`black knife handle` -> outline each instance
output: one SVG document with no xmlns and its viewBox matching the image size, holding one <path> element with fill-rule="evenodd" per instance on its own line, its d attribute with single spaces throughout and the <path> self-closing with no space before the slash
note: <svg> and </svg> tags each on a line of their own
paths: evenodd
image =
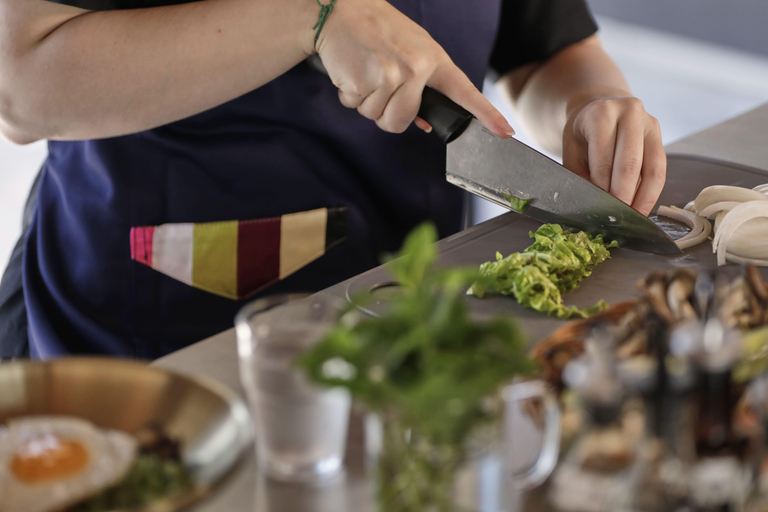
<svg viewBox="0 0 768 512">
<path fill-rule="evenodd" d="M 427 87 L 423 90 L 421 106 L 417 115 L 423 119 L 432 126 L 433 132 L 440 137 L 443 142 L 447 143 L 451 142 L 462 133 L 469 124 L 473 117 L 471 113 L 464 109 L 442 94 L 431 88 Z"/>
<path fill-rule="evenodd" d="M 429 87 L 424 87 L 421 104 L 418 115 L 433 127 L 433 132 L 437 135 L 446 143 L 451 142 L 462 133 L 469 124 L 473 115 L 439 92 Z M 327 76 L 327 71 L 318 55 L 312 55 L 306 59 L 309 67 Z"/>
</svg>

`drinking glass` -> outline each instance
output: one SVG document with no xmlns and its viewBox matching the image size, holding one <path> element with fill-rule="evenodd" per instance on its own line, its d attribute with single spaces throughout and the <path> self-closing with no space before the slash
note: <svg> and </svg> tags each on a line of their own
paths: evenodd
<svg viewBox="0 0 768 512">
<path fill-rule="evenodd" d="M 319 341 L 334 323 L 343 305 L 340 299 L 317 295 L 288 294 L 273 296 L 254 301 L 242 308 L 235 319 L 240 367 L 241 380 L 251 407 L 256 427 L 256 454 L 260 468 L 271 478 L 285 482 L 317 483 L 335 475 L 342 469 L 346 445 L 347 428 L 351 401 L 348 391 L 340 388 L 323 388 L 310 383 L 303 370 L 296 366 L 295 359 Z"/>
<path fill-rule="evenodd" d="M 391 500 L 396 500 L 403 510 L 415 510 L 419 508 L 411 497 L 417 500 L 430 499 L 437 503 L 452 502 L 461 510 L 472 512 L 498 512 L 512 508 L 509 502 L 515 495 L 542 484 L 552 472 L 558 459 L 561 421 L 557 399 L 542 380 L 512 382 L 501 387 L 498 394 L 500 412 L 494 424 L 485 426 L 468 439 L 463 448 L 464 457 L 453 474 L 447 473 L 440 478 L 434 477 L 429 484 L 432 489 L 443 489 L 425 492 L 423 486 L 408 494 L 397 484 L 396 477 L 407 470 L 386 450 L 401 450 L 403 446 L 418 445 L 417 434 L 409 429 L 399 432 L 392 422 L 398 420 L 379 413 L 369 413 L 365 419 L 365 444 L 369 472 L 377 475 L 379 501 L 376 508 L 380 511 L 391 510 Z M 432 446 L 432 452 L 422 443 L 420 450 L 425 466 L 452 456 L 449 446 Z M 412 458 L 400 459 L 407 465 L 415 465 Z M 521 446 L 537 449 L 535 455 L 528 450 L 520 450 Z M 524 455 L 533 455 L 533 461 L 522 460 Z M 522 469 L 520 462 L 529 462 Z"/>
</svg>

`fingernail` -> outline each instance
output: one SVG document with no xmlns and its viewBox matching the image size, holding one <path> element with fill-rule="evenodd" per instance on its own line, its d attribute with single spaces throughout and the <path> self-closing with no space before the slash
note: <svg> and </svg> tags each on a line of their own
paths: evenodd
<svg viewBox="0 0 768 512">
<path fill-rule="evenodd" d="M 505 120 L 503 124 L 502 125 L 502 129 L 506 135 L 510 137 L 514 136 L 516 132 L 515 131 L 509 123 Z"/>
<path fill-rule="evenodd" d="M 433 130 L 432 126 L 427 127 L 429 128 L 423 129 L 424 132 L 428 134 L 432 132 Z"/>
</svg>

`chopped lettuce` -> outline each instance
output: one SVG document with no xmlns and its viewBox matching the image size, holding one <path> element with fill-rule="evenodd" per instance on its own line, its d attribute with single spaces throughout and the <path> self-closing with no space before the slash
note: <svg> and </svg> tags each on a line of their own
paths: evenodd
<svg viewBox="0 0 768 512">
<path fill-rule="evenodd" d="M 487 289 L 493 289 L 505 295 L 513 295 L 521 305 L 564 319 L 575 316 L 588 317 L 606 308 L 607 304 L 603 301 L 589 308 L 568 307 L 563 304 L 562 294 L 574 290 L 582 279 L 592 273 L 591 267 L 610 257 L 609 248 L 619 246 L 615 241 L 608 244 L 598 235 L 594 237 L 584 232 L 572 233 L 555 224 L 546 224 L 530 235 L 536 241 L 522 252 L 504 257 L 498 252 L 496 261 L 483 263 L 480 268 L 481 278 L 472 285 L 467 293 L 483 297 Z"/>
<path fill-rule="evenodd" d="M 509 202 L 512 209 L 522 214 L 524 209 L 533 199 L 523 199 L 518 197 L 511 194 L 507 194 L 501 193 Z"/>
</svg>

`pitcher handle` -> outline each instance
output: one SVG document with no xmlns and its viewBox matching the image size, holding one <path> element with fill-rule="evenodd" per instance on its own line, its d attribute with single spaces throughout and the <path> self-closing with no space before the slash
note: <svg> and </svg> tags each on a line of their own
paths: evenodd
<svg viewBox="0 0 768 512">
<path fill-rule="evenodd" d="M 526 470 L 508 473 L 509 479 L 508 481 L 515 490 L 524 491 L 540 485 L 550 476 L 556 465 L 559 454 L 561 430 L 561 416 L 557 398 L 544 381 L 538 380 L 511 383 L 502 390 L 502 396 L 506 405 L 504 423 L 505 427 L 504 438 L 506 451 L 510 451 L 511 444 L 514 433 L 511 427 L 512 423 L 511 419 L 514 409 L 508 406 L 511 402 L 535 398 L 541 398 L 544 407 L 545 417 L 544 435 L 541 452 L 535 464 Z M 504 455 L 509 458 L 508 453 Z"/>
</svg>

